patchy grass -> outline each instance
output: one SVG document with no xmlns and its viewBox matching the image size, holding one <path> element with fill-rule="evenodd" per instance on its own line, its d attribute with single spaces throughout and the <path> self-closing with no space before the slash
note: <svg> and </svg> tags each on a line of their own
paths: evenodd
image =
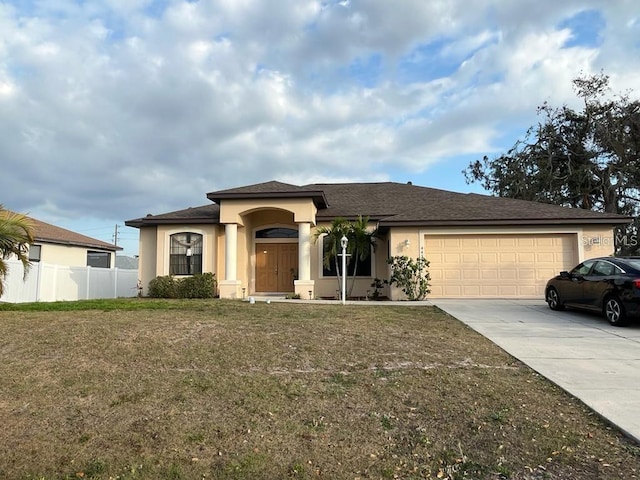
<svg viewBox="0 0 640 480">
<path fill-rule="evenodd" d="M 188 309 L 198 309 L 209 308 L 213 305 L 212 301 L 208 301 L 188 299 L 172 300 L 149 298 L 124 298 L 120 299 L 100 299 L 73 301 L 44 302 L 21 303 L 16 304 L 10 303 L 0 303 L 0 311 L 70 311 L 103 310 L 107 311 L 114 310 L 122 310 L 126 311 L 135 310 L 165 310 Z"/>
<path fill-rule="evenodd" d="M 310 305 L 278 303 L 249 305 L 245 303 L 218 301 L 155 301 L 133 300 L 38 304 L 0 312 L 0 478 L 35 479 L 215 479 L 346 478 L 545 479 L 631 479 L 640 477 L 640 449 L 579 403 L 462 324 L 437 309 L 430 307 Z"/>
</svg>

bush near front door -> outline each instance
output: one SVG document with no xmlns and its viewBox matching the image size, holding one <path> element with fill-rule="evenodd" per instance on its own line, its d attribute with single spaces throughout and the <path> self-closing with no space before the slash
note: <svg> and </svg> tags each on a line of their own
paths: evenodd
<svg viewBox="0 0 640 480">
<path fill-rule="evenodd" d="M 149 296 L 155 298 L 212 298 L 216 296 L 217 282 L 214 273 L 204 273 L 178 279 L 172 276 L 159 276 L 150 281 L 149 286 Z"/>
</svg>

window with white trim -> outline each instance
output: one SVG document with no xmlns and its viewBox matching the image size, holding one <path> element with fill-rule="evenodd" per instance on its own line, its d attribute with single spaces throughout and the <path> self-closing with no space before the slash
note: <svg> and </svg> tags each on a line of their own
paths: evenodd
<svg viewBox="0 0 640 480">
<path fill-rule="evenodd" d="M 202 253 L 203 235 L 189 232 L 181 232 L 170 236 L 170 258 L 169 271 L 170 275 L 192 275 L 202 273 Z"/>
<path fill-rule="evenodd" d="M 110 252 L 94 251 L 87 251 L 87 266 L 101 268 L 110 268 L 111 254 Z"/>
<path fill-rule="evenodd" d="M 41 258 L 41 245 L 30 245 L 29 249 L 29 253 L 28 260 L 31 262 L 40 262 Z"/>
</svg>

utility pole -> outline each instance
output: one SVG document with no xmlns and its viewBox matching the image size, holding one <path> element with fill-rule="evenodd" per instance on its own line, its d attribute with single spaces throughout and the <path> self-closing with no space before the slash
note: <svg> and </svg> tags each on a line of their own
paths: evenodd
<svg viewBox="0 0 640 480">
<path fill-rule="evenodd" d="M 119 230 L 118 232 L 119 226 L 118 224 L 115 225 L 114 236 L 114 245 L 118 246 L 118 236 Z"/>
</svg>

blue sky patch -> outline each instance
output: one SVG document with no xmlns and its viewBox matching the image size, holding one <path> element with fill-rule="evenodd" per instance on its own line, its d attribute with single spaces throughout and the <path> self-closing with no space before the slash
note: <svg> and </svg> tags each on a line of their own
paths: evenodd
<svg viewBox="0 0 640 480">
<path fill-rule="evenodd" d="M 601 45 L 602 41 L 601 32 L 607 24 L 600 10 L 584 10 L 565 20 L 558 25 L 558 29 L 570 29 L 572 32 L 572 36 L 564 45 L 565 48 L 577 47 L 596 47 Z"/>
<path fill-rule="evenodd" d="M 433 80 L 450 76 L 456 72 L 464 62 L 473 57 L 477 52 L 498 41 L 498 36 L 491 34 L 485 35 L 479 35 L 475 37 L 476 41 L 465 44 L 460 38 L 441 37 L 427 43 L 422 44 L 415 48 L 408 54 L 401 58 L 398 67 L 398 82 L 404 84 L 422 82 L 428 82 Z"/>
<path fill-rule="evenodd" d="M 381 75 L 382 65 L 382 55 L 379 53 L 375 53 L 365 57 L 359 57 L 353 60 L 347 68 L 348 75 L 360 85 L 366 88 L 371 88 L 377 85 Z"/>
<path fill-rule="evenodd" d="M 166 9 L 169 3 L 167 0 L 155 0 L 145 7 L 144 12 L 153 18 L 160 18 L 163 16 Z"/>
<path fill-rule="evenodd" d="M 408 54 L 401 58 L 398 67 L 398 83 L 405 84 L 420 82 L 427 82 L 436 79 L 446 77 L 454 73 L 460 67 L 460 59 L 456 58 L 447 57 L 443 54 L 443 50 L 451 43 L 451 39 L 441 38 L 419 46 Z"/>
</svg>

